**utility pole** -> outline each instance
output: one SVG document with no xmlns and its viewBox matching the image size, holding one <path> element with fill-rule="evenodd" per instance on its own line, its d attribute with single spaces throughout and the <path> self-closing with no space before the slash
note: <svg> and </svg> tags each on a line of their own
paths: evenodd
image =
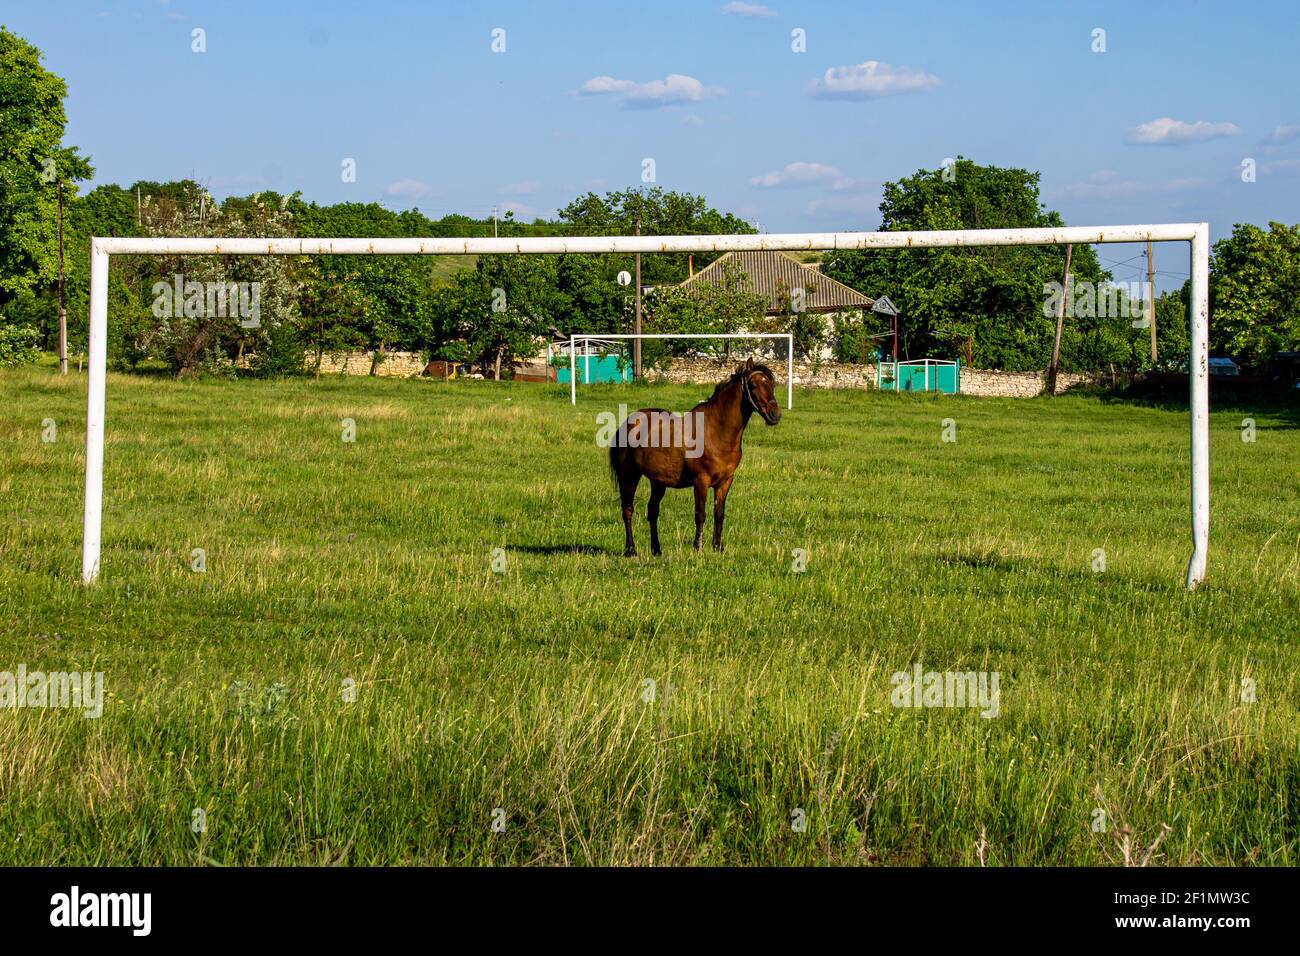
<svg viewBox="0 0 1300 956">
<path fill-rule="evenodd" d="M 494 238 L 498 238 L 498 230 L 497 215 L 498 207 L 492 206 L 492 211 L 494 230 Z"/>
<path fill-rule="evenodd" d="M 635 256 L 635 333 L 639 336 L 642 332 L 641 256 L 638 252 Z M 642 377 L 642 340 L 638 337 L 634 342 L 634 377 L 639 381 Z M 639 237 L 641 233 L 641 221 L 639 215 L 635 222 L 634 234 Z"/>
<path fill-rule="evenodd" d="M 58 278 L 59 362 L 60 374 L 66 376 L 68 372 L 66 303 L 66 289 L 64 259 L 64 237 L 63 222 L 64 218 L 63 181 L 61 176 L 57 183 L 58 206 Z"/>
<path fill-rule="evenodd" d="M 1072 245 L 1067 245 L 1061 297 L 1058 311 L 1052 355 L 1046 378 L 1046 392 L 1048 396 L 1054 396 L 1056 389 L 1056 383 L 1059 361 L 1060 346 L 1067 299 L 1070 287 L 1070 273 L 1072 258 Z"/>
<path fill-rule="evenodd" d="M 1157 338 L 1153 260 L 1152 255 L 1152 242 L 1148 239 L 1146 247 L 1147 257 L 1148 291 L 1147 295 L 1149 315 L 1151 344 L 1151 358 L 1153 367 L 1157 360 Z"/>
</svg>

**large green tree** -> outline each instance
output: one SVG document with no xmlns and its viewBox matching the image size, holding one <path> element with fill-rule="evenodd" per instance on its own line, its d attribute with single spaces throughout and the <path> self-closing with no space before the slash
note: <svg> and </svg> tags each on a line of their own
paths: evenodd
<svg viewBox="0 0 1300 956">
<path fill-rule="evenodd" d="M 830 254 L 823 265 L 827 274 L 874 297 L 888 296 L 900 310 L 905 349 L 912 357 L 959 356 L 978 367 L 1026 370 L 1044 369 L 1050 357 L 1055 321 L 1045 304 L 1051 284 L 1062 281 L 1065 249 L 1058 246 L 1032 247 L 1001 246 L 914 250 L 846 251 Z M 979 165 L 961 157 L 947 169 L 921 170 L 905 179 L 885 184 L 881 210 L 883 231 L 1052 227 L 1064 224 L 1059 214 L 1041 205 L 1038 172 Z M 1062 346 L 1062 367 L 1094 369 L 1133 359 L 1135 337 L 1129 316 L 1081 317 L 1066 321 Z M 1109 278 L 1090 247 L 1074 248 L 1072 274 L 1074 282 L 1104 285 Z"/>
<path fill-rule="evenodd" d="M 740 217 L 711 208 L 703 196 L 664 190 L 657 186 L 609 192 L 603 197 L 591 192 L 574 200 L 558 212 L 568 232 L 585 235 L 633 235 L 639 221 L 642 235 L 707 234 L 753 234 L 756 229 Z M 689 276 L 688 254 L 657 253 L 642 257 L 642 282 L 647 285 L 678 284 Z M 632 256 L 607 256 L 607 260 L 614 273 L 632 266 Z M 715 259 L 717 255 L 695 254 L 692 262 L 697 270 Z"/>
<path fill-rule="evenodd" d="M 108 185 L 99 186 L 69 203 L 65 216 L 65 266 L 67 273 L 68 316 L 70 347 L 73 351 L 85 349 L 89 280 L 89 244 L 91 236 L 143 236 L 149 233 L 137 220 L 137 185 L 143 198 L 161 192 L 161 184 L 141 182 L 131 187 Z M 144 341 L 153 320 L 150 310 L 149 288 L 137 257 L 121 257 L 115 261 L 109 275 L 109 355 L 115 363 L 133 366 L 148 356 Z M 50 337 L 56 316 L 53 293 L 50 289 L 40 299 L 44 315 L 42 327 Z"/>
<path fill-rule="evenodd" d="M 150 355 L 164 361 L 178 377 L 205 371 L 232 372 L 237 358 L 249 353 L 252 366 L 269 373 L 302 371 L 303 353 L 299 340 L 298 288 L 292 260 L 283 256 L 158 255 L 133 257 L 124 271 L 148 291 L 151 322 L 142 343 Z M 183 182 L 178 190 L 168 186 L 142 203 L 143 228 L 152 236 L 291 236 L 293 219 L 287 210 L 287 198 L 268 193 L 219 204 L 197 183 Z M 222 292 L 232 293 L 224 302 Z"/>
<path fill-rule="evenodd" d="M 1271 221 L 1267 231 L 1250 224 L 1235 224 L 1232 235 L 1215 243 L 1211 258 L 1211 319 L 1210 330 L 1212 351 L 1233 355 L 1250 367 L 1262 368 L 1273 351 L 1300 349 L 1300 225 L 1291 226 Z"/>
<path fill-rule="evenodd" d="M 557 256 L 480 256 L 474 269 L 458 272 L 451 282 L 436 289 L 430 306 L 435 339 L 429 350 L 437 357 L 464 359 L 477 363 L 487 377 L 500 378 L 513 360 L 532 357 L 538 351 L 538 342 L 569 310 L 569 300 L 556 281 Z"/>
<path fill-rule="evenodd" d="M 67 91 L 65 81 L 42 67 L 39 49 L 0 26 L 0 305 L 52 281 L 56 270 L 56 233 L 58 162 L 66 118 L 63 101 Z"/>
</svg>

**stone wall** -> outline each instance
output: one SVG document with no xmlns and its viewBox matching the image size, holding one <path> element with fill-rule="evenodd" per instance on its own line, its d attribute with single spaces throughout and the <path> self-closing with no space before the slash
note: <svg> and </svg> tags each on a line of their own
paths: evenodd
<svg viewBox="0 0 1300 956">
<path fill-rule="evenodd" d="M 1034 397 L 1042 392 L 1044 376 L 1042 372 L 1010 372 L 961 368 L 961 394 L 981 396 L 1012 397 Z M 875 388 L 877 370 L 875 364 L 859 365 L 828 361 L 817 363 L 796 360 L 794 367 L 795 386 L 817 388 Z M 738 361 L 706 358 L 675 358 L 668 369 L 647 371 L 647 380 L 684 384 L 713 384 L 730 375 L 738 365 Z M 419 352 L 387 352 L 376 374 L 387 377 L 407 377 L 420 374 L 427 364 Z M 358 352 L 336 357 L 325 354 L 321 367 L 322 374 L 341 373 L 368 376 L 372 359 L 371 352 Z M 1093 376 L 1063 372 L 1058 375 L 1058 392 L 1095 380 Z M 785 382 L 786 362 L 772 359 L 768 363 L 777 374 L 780 386 Z M 305 360 L 308 368 L 314 368 L 315 356 L 309 353 Z"/>
<path fill-rule="evenodd" d="M 420 374 L 427 364 L 420 352 L 384 352 L 384 358 L 376 372 L 377 376 L 392 377 L 407 377 Z M 374 356 L 369 352 L 356 352 L 334 356 L 326 353 L 322 358 L 320 370 L 322 374 L 339 373 L 368 376 Z M 308 369 L 315 369 L 315 353 L 308 353 L 305 357 L 305 364 Z"/>
<path fill-rule="evenodd" d="M 822 362 L 815 365 L 811 362 L 795 360 L 793 373 L 796 386 L 822 388 L 861 388 L 868 384 L 874 386 L 876 379 L 876 365 L 853 365 L 835 362 Z M 673 358 L 667 370 L 647 370 L 646 380 L 694 384 L 716 383 L 734 372 L 739 365 L 740 361 L 705 358 Z M 778 385 L 784 385 L 787 365 L 781 358 L 765 361 L 778 376 Z"/>
<path fill-rule="evenodd" d="M 1043 372 L 1010 372 L 961 368 L 961 394 L 1006 397 L 1034 397 L 1042 392 L 1044 378 Z M 797 360 L 794 366 L 794 381 L 798 387 L 831 388 L 852 388 L 875 387 L 877 372 L 875 364 L 860 365 L 834 362 L 811 363 Z M 647 372 L 647 379 L 680 383 L 705 384 L 715 383 L 733 372 L 739 363 L 714 359 L 675 358 L 667 370 Z M 1058 391 L 1063 391 L 1095 379 L 1087 375 L 1063 372 L 1058 374 Z M 768 363 L 777 374 L 781 384 L 785 380 L 786 366 L 785 361 L 775 360 Z"/>
<path fill-rule="evenodd" d="M 961 394 L 1002 397 L 1034 397 L 1042 392 L 1045 379 L 1043 372 L 1007 372 L 992 370 L 978 370 L 962 368 L 961 373 Z M 1093 376 L 1077 373 L 1059 372 L 1057 376 L 1057 393 L 1097 380 Z"/>
</svg>

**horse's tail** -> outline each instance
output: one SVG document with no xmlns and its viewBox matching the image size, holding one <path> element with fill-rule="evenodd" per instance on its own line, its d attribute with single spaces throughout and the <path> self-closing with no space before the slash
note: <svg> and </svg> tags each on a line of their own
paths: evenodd
<svg viewBox="0 0 1300 956">
<path fill-rule="evenodd" d="M 616 489 L 620 488 L 620 471 L 622 451 L 618 439 L 618 432 L 611 439 L 608 450 L 609 454 L 609 466 L 611 475 L 611 479 Z"/>
<path fill-rule="evenodd" d="M 609 465 L 612 481 L 616 489 L 621 490 L 621 474 L 624 456 L 628 451 L 627 435 L 630 419 L 634 416 L 630 415 L 620 423 L 618 428 L 611 437 L 608 449 L 609 455 Z"/>
</svg>

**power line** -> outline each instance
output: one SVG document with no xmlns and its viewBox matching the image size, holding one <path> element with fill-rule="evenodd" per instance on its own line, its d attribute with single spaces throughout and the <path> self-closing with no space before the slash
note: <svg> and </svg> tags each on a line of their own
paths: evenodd
<svg viewBox="0 0 1300 956">
<path fill-rule="evenodd" d="M 1139 275 L 1143 275 L 1146 271 L 1140 266 L 1124 266 L 1125 269 L 1135 272 Z"/>
</svg>

